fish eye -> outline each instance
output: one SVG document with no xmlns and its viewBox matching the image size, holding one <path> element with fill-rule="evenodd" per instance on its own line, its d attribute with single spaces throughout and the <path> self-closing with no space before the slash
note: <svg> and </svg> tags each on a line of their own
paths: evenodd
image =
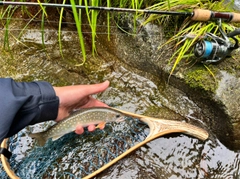
<svg viewBox="0 0 240 179">
<path fill-rule="evenodd" d="M 119 118 L 120 116 L 120 114 L 118 114 L 117 113 L 116 118 Z"/>
</svg>

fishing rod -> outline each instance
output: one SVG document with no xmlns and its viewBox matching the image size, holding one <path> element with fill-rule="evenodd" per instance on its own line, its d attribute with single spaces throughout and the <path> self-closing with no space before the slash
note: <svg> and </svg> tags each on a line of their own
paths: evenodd
<svg viewBox="0 0 240 179">
<path fill-rule="evenodd" d="M 220 61 L 231 55 L 231 52 L 239 47 L 237 38 L 234 37 L 240 34 L 240 29 L 237 29 L 227 34 L 222 30 L 221 23 L 222 21 L 229 22 L 236 22 L 234 23 L 240 22 L 240 14 L 232 12 L 216 12 L 208 10 L 202 9 L 195 9 L 191 12 L 164 11 L 153 10 L 147 9 L 142 9 L 120 8 L 114 7 L 92 6 L 88 6 L 76 5 L 75 7 L 78 9 L 83 9 L 103 11 L 111 11 L 122 12 L 137 13 L 152 14 L 167 15 L 186 16 L 191 17 L 191 20 L 196 21 L 203 21 L 216 20 L 218 23 L 220 33 L 222 37 L 219 37 L 211 33 L 207 33 L 203 38 L 196 42 L 194 49 L 194 53 L 195 57 L 197 57 L 200 62 L 205 63 L 215 63 Z M 31 2 L 22 2 L 4 1 L 0 1 L 0 5 L 25 6 L 39 6 L 61 8 L 71 8 L 74 7 L 70 4 L 45 3 Z M 231 37 L 235 42 L 234 44 L 230 40 Z"/>
<path fill-rule="evenodd" d="M 239 13 L 227 12 L 216 12 L 208 10 L 200 9 L 194 9 L 193 12 L 187 12 L 167 11 L 162 11 L 146 9 L 141 9 L 121 8 L 113 7 L 93 6 L 88 6 L 76 5 L 75 7 L 78 9 L 87 9 L 91 10 L 108 11 L 124 12 L 137 13 L 151 14 L 168 15 L 188 16 L 191 17 L 191 20 L 198 21 L 207 21 L 217 19 L 221 19 L 228 22 L 240 22 L 240 15 Z M 72 4 L 67 4 L 47 3 L 41 3 L 41 4 L 37 2 L 22 2 L 4 1 L 0 1 L 0 5 L 4 5 L 23 6 L 39 6 L 61 8 L 72 8 Z"/>
</svg>

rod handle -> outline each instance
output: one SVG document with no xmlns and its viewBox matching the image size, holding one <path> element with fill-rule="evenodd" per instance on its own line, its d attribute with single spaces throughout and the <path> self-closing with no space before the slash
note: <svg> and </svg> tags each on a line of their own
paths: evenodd
<svg viewBox="0 0 240 179">
<path fill-rule="evenodd" d="M 240 22 L 240 15 L 239 13 L 227 12 L 216 12 L 208 10 L 200 9 L 194 9 L 192 18 L 191 19 L 195 21 L 206 21 L 216 19 L 223 19 L 224 21 L 233 22 Z"/>
</svg>

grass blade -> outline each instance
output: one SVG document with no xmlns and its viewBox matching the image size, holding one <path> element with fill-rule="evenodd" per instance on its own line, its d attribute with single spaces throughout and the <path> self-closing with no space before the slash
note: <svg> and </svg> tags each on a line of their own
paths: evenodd
<svg viewBox="0 0 240 179">
<path fill-rule="evenodd" d="M 61 33 L 62 21 L 64 9 L 65 8 L 61 8 L 60 13 L 59 21 L 58 28 L 58 36 L 59 48 L 61 56 L 63 57 L 62 47 L 61 38 Z M 63 3 L 64 5 L 66 2 L 66 0 L 64 0 Z"/>
<path fill-rule="evenodd" d="M 77 11 L 75 2 L 74 0 L 70 0 L 70 2 L 72 6 L 73 13 L 76 25 L 78 33 L 79 41 L 82 52 L 83 58 L 83 62 L 79 64 L 75 65 L 77 66 L 80 66 L 84 64 L 86 60 L 86 52 L 85 47 L 84 40 L 81 27 L 81 18 L 79 18 Z"/>
</svg>

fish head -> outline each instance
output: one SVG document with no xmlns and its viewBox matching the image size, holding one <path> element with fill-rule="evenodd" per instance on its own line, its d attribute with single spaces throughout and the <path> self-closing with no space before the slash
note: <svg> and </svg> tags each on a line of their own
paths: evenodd
<svg viewBox="0 0 240 179">
<path fill-rule="evenodd" d="M 106 122 L 121 122 L 125 120 L 125 115 L 121 114 L 123 113 L 115 112 L 111 112 L 110 114 L 109 112 L 108 118 Z"/>
</svg>

